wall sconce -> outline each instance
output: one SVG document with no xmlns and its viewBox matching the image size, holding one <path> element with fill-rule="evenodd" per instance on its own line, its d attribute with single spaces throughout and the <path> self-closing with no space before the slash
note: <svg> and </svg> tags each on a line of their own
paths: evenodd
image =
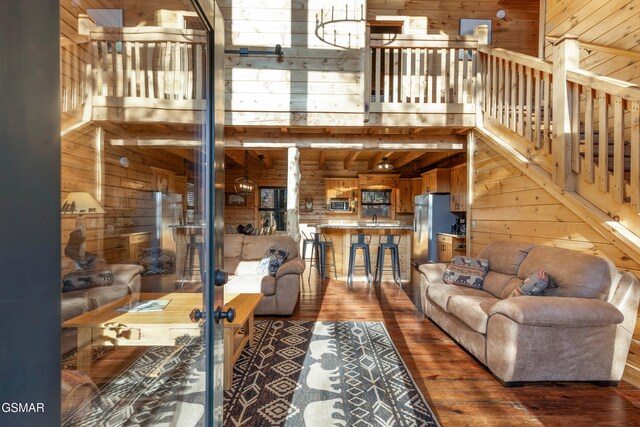
<svg viewBox="0 0 640 427">
<path fill-rule="evenodd" d="M 497 11 L 496 16 L 499 19 L 504 19 L 506 17 L 506 13 L 505 10 L 501 9 Z"/>
</svg>

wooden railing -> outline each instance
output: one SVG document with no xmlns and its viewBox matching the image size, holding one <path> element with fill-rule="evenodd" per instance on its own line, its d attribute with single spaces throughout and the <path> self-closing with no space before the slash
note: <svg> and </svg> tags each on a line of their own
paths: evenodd
<svg viewBox="0 0 640 427">
<path fill-rule="evenodd" d="M 637 214 L 640 210 L 640 87 L 625 82 L 579 70 L 579 44 L 575 38 L 568 36 L 558 41 L 554 48 L 553 63 L 508 51 L 483 46 L 479 47 L 479 65 L 483 92 L 482 99 L 483 119 L 479 126 L 483 126 L 511 144 L 523 155 L 547 171 L 555 183 L 564 191 L 576 192 L 603 211 L 611 214 L 614 220 L 624 222 L 629 229 L 638 224 Z"/>
<path fill-rule="evenodd" d="M 478 41 L 477 37 L 465 36 L 415 35 L 373 34 L 368 37 L 368 45 L 365 49 L 365 79 L 365 106 L 370 105 L 370 112 L 382 111 L 384 105 L 395 104 L 406 104 L 402 107 L 408 112 L 419 111 L 419 106 L 439 104 L 474 104 L 475 69 Z M 410 105 L 417 107 L 412 109 Z"/>
<path fill-rule="evenodd" d="M 97 106 L 113 106 L 108 100 L 99 102 L 93 97 L 137 98 L 136 106 L 155 108 L 153 102 L 159 100 L 172 100 L 177 101 L 204 100 L 206 62 L 206 35 L 205 31 L 174 29 L 158 27 L 110 28 L 95 27 L 84 18 L 79 21 L 79 27 L 85 30 L 75 43 L 64 43 L 61 49 L 61 109 L 63 113 L 78 120 L 81 114 L 86 121 L 92 118 L 91 108 Z"/>
<path fill-rule="evenodd" d="M 204 31 L 171 29 L 160 27 L 136 27 L 134 28 L 96 28 L 90 31 L 91 67 L 93 71 L 93 96 L 131 97 L 153 99 L 190 100 L 204 100 L 205 47 L 206 35 Z"/>
</svg>

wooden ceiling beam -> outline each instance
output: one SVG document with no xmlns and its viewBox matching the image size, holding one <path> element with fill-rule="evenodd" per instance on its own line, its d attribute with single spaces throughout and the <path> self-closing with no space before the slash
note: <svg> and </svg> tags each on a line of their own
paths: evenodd
<svg viewBox="0 0 640 427">
<path fill-rule="evenodd" d="M 418 151 L 409 151 L 404 153 L 398 158 L 393 161 L 394 168 L 400 168 L 404 166 L 425 154 L 424 152 Z"/>
<path fill-rule="evenodd" d="M 234 162 L 239 165 L 239 166 L 244 167 L 245 163 L 245 159 L 244 152 L 239 150 L 225 150 L 225 156 L 229 158 Z"/>
<path fill-rule="evenodd" d="M 383 151 L 378 153 L 369 161 L 368 165 L 368 169 L 371 170 L 375 169 L 376 165 L 385 157 L 390 157 L 393 153 L 393 151 Z"/>
<path fill-rule="evenodd" d="M 461 135 L 402 135 L 356 135 L 346 134 L 337 136 L 333 134 L 308 134 L 246 133 L 244 134 L 231 134 L 225 135 L 225 144 L 226 148 L 259 149 L 274 149 L 295 147 L 302 148 L 325 149 L 364 150 L 398 151 L 403 150 L 444 151 L 453 150 L 464 151 L 466 147 L 466 138 Z"/>
<path fill-rule="evenodd" d="M 345 170 L 349 170 L 353 165 L 356 159 L 361 152 L 362 151 L 356 150 L 352 151 L 349 151 L 344 161 L 344 168 Z"/>
<path fill-rule="evenodd" d="M 189 140 L 167 139 L 142 139 L 138 138 L 124 139 L 111 138 L 109 143 L 114 146 L 133 146 L 149 148 L 167 148 L 171 147 L 176 148 L 194 148 L 199 149 L 203 148 L 203 141 L 199 140 Z"/>
<path fill-rule="evenodd" d="M 259 160 L 264 164 L 267 169 L 273 169 L 274 165 L 274 161 L 267 151 L 263 150 L 252 150 L 248 153 Z"/>
</svg>

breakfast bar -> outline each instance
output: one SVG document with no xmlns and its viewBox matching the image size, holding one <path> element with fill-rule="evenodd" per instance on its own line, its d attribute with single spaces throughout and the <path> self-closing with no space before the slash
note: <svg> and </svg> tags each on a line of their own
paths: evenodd
<svg viewBox="0 0 640 427">
<path fill-rule="evenodd" d="M 335 250 L 336 261 L 336 268 L 339 279 L 346 280 L 348 272 L 350 244 L 350 236 L 354 234 L 371 234 L 370 255 L 372 274 L 374 273 L 379 242 L 379 236 L 386 234 L 397 234 L 401 235 L 398 247 L 399 253 L 402 282 L 409 280 L 411 272 L 410 258 L 413 226 L 409 225 L 392 223 L 376 223 L 372 222 L 360 223 L 348 223 L 332 223 L 316 225 L 317 229 L 333 242 Z M 356 252 L 354 280 L 359 281 L 366 280 L 362 266 L 364 265 L 363 252 L 359 250 Z M 385 261 L 385 268 L 383 280 L 393 280 L 391 269 L 391 261 L 389 252 L 387 250 Z"/>
</svg>

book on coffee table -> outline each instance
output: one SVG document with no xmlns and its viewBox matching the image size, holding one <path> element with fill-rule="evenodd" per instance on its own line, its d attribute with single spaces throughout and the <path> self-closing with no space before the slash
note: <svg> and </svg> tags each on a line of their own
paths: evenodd
<svg viewBox="0 0 640 427">
<path fill-rule="evenodd" d="M 168 300 L 142 300 L 129 303 L 121 307 L 115 309 L 115 311 L 122 312 L 149 312 L 162 311 L 168 305 L 171 300 L 167 299 Z"/>
</svg>

